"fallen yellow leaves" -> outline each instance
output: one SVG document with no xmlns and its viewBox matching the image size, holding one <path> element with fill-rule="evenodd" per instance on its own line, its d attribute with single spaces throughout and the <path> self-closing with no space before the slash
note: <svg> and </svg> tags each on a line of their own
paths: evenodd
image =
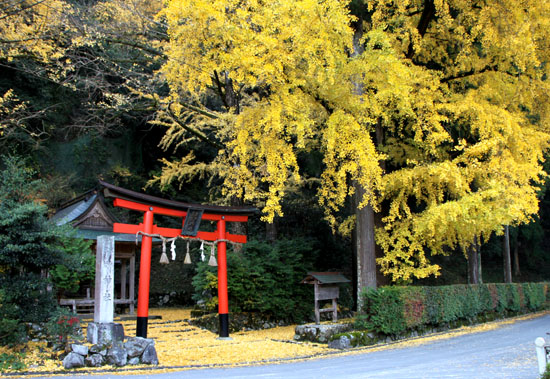
<svg viewBox="0 0 550 379">
<path fill-rule="evenodd" d="M 155 339 L 158 357 L 163 366 L 211 365 L 224 364 L 245 364 L 280 359 L 311 356 L 330 351 L 326 346 L 314 344 L 294 343 L 293 339 L 295 326 L 278 327 L 264 330 L 233 333 L 230 340 L 218 340 L 216 334 L 190 325 L 184 320 L 190 317 L 189 311 L 181 310 L 161 309 L 150 313 L 162 316 L 162 320 L 150 320 L 148 337 Z M 126 324 L 124 330 L 128 330 Z"/>
<path fill-rule="evenodd" d="M 547 313 L 540 313 L 469 327 L 464 327 L 446 332 L 378 346 L 358 348 L 340 352 L 321 344 L 297 342 L 293 340 L 295 325 L 256 331 L 244 331 L 231 334 L 231 340 L 219 340 L 216 334 L 191 325 L 187 321 L 190 317 L 190 309 L 152 309 L 149 316 L 162 316 L 162 319 L 149 319 L 148 338 L 154 338 L 160 365 L 156 371 L 165 371 L 171 368 L 180 368 L 239 365 L 270 363 L 280 361 L 297 360 L 333 354 L 346 355 L 362 353 L 390 348 L 421 345 L 436 340 L 451 338 L 461 335 L 492 330 L 504 325 L 540 316 Z M 59 360 L 50 359 L 51 353 L 44 343 L 29 343 L 26 357 L 27 373 L 47 372 L 51 375 L 66 373 Z M 126 335 L 135 335 L 135 320 L 130 320 L 117 321 L 123 324 Z M 134 370 L 141 368 L 150 372 L 151 367 L 144 366 L 133 366 Z M 76 370 L 93 373 L 96 369 L 85 368 Z M 119 374 L 129 374 L 127 370 L 118 369 Z M 84 331 L 87 324 L 83 324 Z"/>
</svg>

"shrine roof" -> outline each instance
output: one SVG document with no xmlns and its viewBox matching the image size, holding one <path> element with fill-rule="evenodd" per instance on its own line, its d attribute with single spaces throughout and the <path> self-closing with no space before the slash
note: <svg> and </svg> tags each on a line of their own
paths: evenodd
<svg viewBox="0 0 550 379">
<path fill-rule="evenodd" d="M 307 277 L 302 280 L 301 283 L 312 284 L 316 282 L 319 284 L 326 284 L 347 283 L 351 281 L 345 277 L 341 272 L 309 272 Z"/>
<path fill-rule="evenodd" d="M 97 198 L 97 194 L 94 194 L 90 191 L 72 200 L 60 208 L 56 212 L 51 218 L 58 226 L 66 224 L 71 222 L 75 220 L 87 211 Z"/>
<path fill-rule="evenodd" d="M 61 206 L 50 219 L 57 225 L 72 224 L 75 228 L 77 237 L 89 240 L 97 240 L 98 235 L 103 235 L 114 236 L 116 242 L 136 242 L 136 236 L 132 234 L 113 233 L 112 228 L 112 223 L 117 221 L 116 217 L 110 212 L 105 204 L 101 195 L 94 190 L 90 190 L 83 194 L 72 199 Z M 85 222 L 91 218 L 102 221 L 100 224 L 96 224 Z M 138 242 L 141 241 L 141 236 L 138 236 Z M 154 242 L 161 241 L 154 238 Z M 100 214 L 96 213 L 100 210 Z M 100 220 L 98 216 L 102 216 Z"/>
<path fill-rule="evenodd" d="M 239 207 L 235 206 L 223 206 L 199 204 L 181 202 L 162 198 L 137 192 L 116 186 L 100 180 L 99 183 L 104 190 L 104 195 L 107 197 L 113 197 L 136 202 L 148 205 L 156 206 L 160 206 L 177 210 L 187 211 L 190 208 L 198 208 L 203 210 L 207 213 L 222 214 L 245 215 L 251 216 L 252 215 L 258 213 L 258 209 L 254 207 L 246 206 Z"/>
</svg>

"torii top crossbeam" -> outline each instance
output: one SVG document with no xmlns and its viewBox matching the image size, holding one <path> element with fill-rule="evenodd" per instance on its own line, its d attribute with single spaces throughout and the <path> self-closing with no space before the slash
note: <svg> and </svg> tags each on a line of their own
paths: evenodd
<svg viewBox="0 0 550 379">
<path fill-rule="evenodd" d="M 246 235 L 231 234 L 226 232 L 226 222 L 247 222 L 248 217 L 256 213 L 258 209 L 251 207 L 230 207 L 185 203 L 160 198 L 136 192 L 113 185 L 103 181 L 99 181 L 100 186 L 104 188 L 105 197 L 114 197 L 114 206 L 145 213 L 144 214 L 143 222 L 137 225 L 117 223 L 113 224 L 113 232 L 134 234 L 142 233 L 142 240 L 139 278 L 136 335 L 147 338 L 147 327 L 149 302 L 150 270 L 152 239 L 151 235 L 159 235 L 167 238 L 180 236 L 199 239 L 218 243 L 218 289 L 220 329 L 219 334 L 221 338 L 229 337 L 229 328 L 227 286 L 227 275 L 226 242 L 246 243 Z M 158 227 L 153 223 L 155 214 L 164 215 L 182 218 L 182 229 Z M 217 229 L 213 232 L 207 232 L 198 230 L 201 219 L 217 222 Z"/>
</svg>

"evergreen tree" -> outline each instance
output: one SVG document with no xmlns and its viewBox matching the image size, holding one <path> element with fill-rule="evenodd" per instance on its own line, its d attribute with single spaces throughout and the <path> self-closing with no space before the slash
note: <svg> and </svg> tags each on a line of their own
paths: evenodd
<svg viewBox="0 0 550 379">
<path fill-rule="evenodd" d="M 62 262 L 63 252 L 56 242 L 58 238 L 58 229 L 48 222 L 46 215 L 46 207 L 40 204 L 37 198 L 38 181 L 32 179 L 34 171 L 25 166 L 25 161 L 16 157 L 3 157 L 4 168 L 0 173 L 0 344 L 13 343 L 24 336 L 23 322 L 44 322 L 56 308 L 52 290 L 46 275 L 48 269 L 54 265 Z"/>
</svg>

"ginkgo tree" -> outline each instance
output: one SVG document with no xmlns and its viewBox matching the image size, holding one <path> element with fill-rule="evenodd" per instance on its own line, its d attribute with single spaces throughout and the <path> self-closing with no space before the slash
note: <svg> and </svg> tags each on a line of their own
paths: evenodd
<svg viewBox="0 0 550 379">
<path fill-rule="evenodd" d="M 211 165 L 224 180 L 224 194 L 261 204 L 265 221 L 282 214 L 281 201 L 290 185 L 304 180 L 298 156 L 315 150 L 324 156 L 317 195 L 329 222 L 342 232 L 349 232 L 354 218 L 341 219 L 336 216 L 353 193 L 360 192 L 359 208 L 369 207 L 381 216 L 381 224 L 376 231 L 376 240 L 385 254 L 377 260 L 383 272 L 398 281 L 438 274 L 439 266 L 429 263 L 429 254 L 445 254 L 502 230 L 502 226 L 526 222 L 537 209 L 536 188 L 543 175 L 541 164 L 549 139 L 548 27 L 550 20 L 550 2 L 505 0 L 491 2 L 456 0 L 361 1 L 313 0 L 289 1 L 171 0 L 159 16 L 168 22 L 169 44 L 164 48 L 167 60 L 161 71 L 170 85 L 163 116 L 173 120 L 164 140 L 167 145 L 186 143 L 190 137 L 210 142 L 218 151 Z M 183 177 L 195 168 L 192 153 L 178 161 L 168 162 L 159 180 L 166 182 Z M 208 94 L 218 94 L 219 101 L 212 101 Z"/>
</svg>

